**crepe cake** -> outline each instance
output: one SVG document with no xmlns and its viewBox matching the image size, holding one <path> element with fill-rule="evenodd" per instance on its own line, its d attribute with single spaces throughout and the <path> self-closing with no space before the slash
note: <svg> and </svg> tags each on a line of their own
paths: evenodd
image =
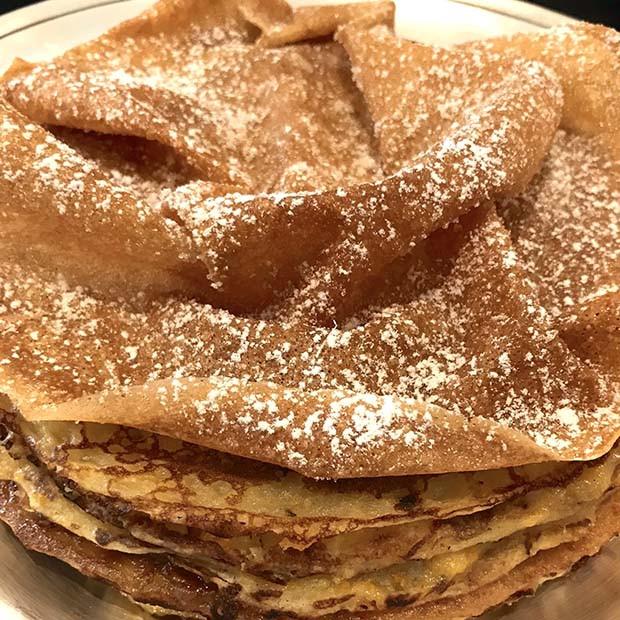
<svg viewBox="0 0 620 620">
<path fill-rule="evenodd" d="M 398 40 L 392 31 L 393 7 L 385 3 L 293 10 L 280 2 L 163 0 L 140 16 L 46 64 L 15 63 L 1 82 L 0 239 L 0 407 L 2 411 L 0 516 L 27 547 L 54 556 L 120 590 L 151 613 L 217 619 L 368 618 L 467 618 L 532 591 L 604 546 L 619 531 L 618 450 L 618 225 L 617 104 L 620 73 L 616 32 L 586 24 L 441 49 Z"/>
</svg>

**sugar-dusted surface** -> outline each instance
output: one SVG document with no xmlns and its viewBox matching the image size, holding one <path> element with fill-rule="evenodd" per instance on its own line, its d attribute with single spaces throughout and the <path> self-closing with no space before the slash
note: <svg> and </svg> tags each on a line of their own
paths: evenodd
<svg viewBox="0 0 620 620">
<path fill-rule="evenodd" d="M 74 418 L 119 422 L 172 434 L 213 448 L 224 444 L 233 452 L 283 464 L 307 473 L 336 476 L 442 470 L 448 457 L 470 445 L 466 456 L 470 469 L 542 458 L 595 454 L 605 449 L 617 423 L 611 409 L 613 394 L 608 386 L 566 348 L 514 260 L 507 234 L 489 211 L 478 213 L 450 274 L 437 286 L 407 305 L 387 307 L 351 329 L 308 328 L 304 323 L 241 318 L 209 306 L 177 300 L 154 302 L 138 313 L 130 303 L 98 300 L 61 282 L 47 284 L 35 277 L 27 278 L 22 269 L 5 264 L 0 376 L 3 387 L 27 417 Z"/>
<path fill-rule="evenodd" d="M 563 336 L 583 357 L 599 363 L 602 371 L 618 378 L 620 369 L 620 288 L 620 180 L 618 164 L 606 158 L 598 140 L 559 131 L 541 172 L 525 193 L 503 205 L 501 211 L 514 239 L 516 252 L 523 261 L 535 282 L 544 305 L 561 325 Z"/>
<path fill-rule="evenodd" d="M 51 63 L 30 67 L 17 64 L 5 80 L 6 95 L 13 104 L 36 121 L 158 140 L 183 154 L 202 171 L 203 180 L 227 185 L 214 196 L 206 196 L 200 184 L 188 186 L 170 200 L 170 209 L 192 237 L 195 260 L 205 266 L 205 297 L 234 310 L 252 311 L 276 304 L 320 324 L 343 319 L 359 308 L 386 266 L 409 252 L 415 243 L 482 201 L 512 194 L 527 184 L 545 152 L 558 122 L 562 96 L 554 76 L 541 65 L 486 52 L 444 51 L 397 40 L 387 26 L 373 23 L 389 21 L 390 13 L 363 4 L 340 36 L 349 54 L 337 43 L 307 43 L 271 48 L 254 45 L 247 25 L 233 4 L 216 3 L 192 22 L 185 14 L 138 18 L 96 41 L 69 52 Z M 409 155 L 403 158 L 384 142 L 389 122 L 408 126 L 390 139 Z M 346 10 L 335 22 L 326 22 L 329 32 L 349 14 Z M 409 67 L 392 75 L 381 67 Z M 299 15 L 308 34 L 315 27 Z M 376 101 L 384 101 L 383 115 L 376 110 Z M 403 123 L 402 109 L 410 110 L 408 122 Z M 362 89 L 355 88 L 349 64 Z M 379 153 L 374 146 L 373 132 L 379 137 Z M 424 131 L 410 133 L 419 122 Z M 429 108 L 442 110 L 429 117 Z"/>
<path fill-rule="evenodd" d="M 605 452 L 617 436 L 618 422 L 613 363 L 600 372 L 601 354 L 613 327 L 557 308 L 613 295 L 617 279 L 613 226 L 617 219 L 616 175 L 605 140 L 557 134 L 565 91 L 579 88 L 537 61 L 501 52 L 502 42 L 444 50 L 397 40 L 386 23 L 390 14 L 361 7 L 362 17 L 340 27 L 336 42 L 306 42 L 267 49 L 268 37 L 257 43 L 247 15 L 269 32 L 287 32 L 255 7 L 216 2 L 193 19 L 189 0 L 171 12 L 167 3 L 44 66 L 16 65 L 3 85 L 11 102 L 36 120 L 57 125 L 59 139 L 3 103 L 3 215 L 6 258 L 2 268 L 0 386 L 27 417 L 107 420 L 171 434 L 202 445 L 281 464 L 311 476 L 346 477 L 488 468 L 549 459 L 592 458 Z M 513 241 L 490 203 L 502 198 Z M 345 20 L 341 15 L 328 23 L 318 19 L 306 27 L 332 30 Z M 575 334 L 593 324 L 586 347 L 575 346 Z M 578 244 L 583 244 L 592 281 L 585 282 Z M 63 129 L 61 125 L 105 132 L 107 137 Z M 48 242 L 61 229 L 66 241 L 60 249 Z"/>
<path fill-rule="evenodd" d="M 442 50 L 398 41 L 389 28 L 389 5 L 291 11 L 282 1 L 165 0 L 136 20 L 44 67 L 15 66 L 3 86 L 12 102 L 1 106 L 0 243 L 0 445 L 1 513 L 23 542 L 110 582 L 159 613 L 168 608 L 205 618 L 342 617 L 469 617 L 558 575 L 617 533 L 618 354 L 617 227 L 617 35 L 585 25 L 532 36 Z"/>
</svg>

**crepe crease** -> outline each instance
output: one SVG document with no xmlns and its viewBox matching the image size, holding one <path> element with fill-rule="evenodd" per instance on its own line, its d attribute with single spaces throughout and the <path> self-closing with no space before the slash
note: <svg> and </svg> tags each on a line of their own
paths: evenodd
<svg viewBox="0 0 620 620">
<path fill-rule="evenodd" d="M 58 557 L 88 575 L 106 581 L 154 614 L 174 613 L 194 618 L 268 619 L 331 618 L 467 618 L 514 598 L 569 570 L 619 532 L 618 382 L 620 378 L 618 232 L 620 213 L 617 119 L 620 73 L 618 33 L 588 24 L 441 49 L 397 39 L 392 31 L 393 7 L 387 2 L 292 10 L 283 2 L 162 0 L 142 15 L 45 64 L 14 63 L 0 86 L 0 411 L 0 515 L 27 547 Z"/>
</svg>

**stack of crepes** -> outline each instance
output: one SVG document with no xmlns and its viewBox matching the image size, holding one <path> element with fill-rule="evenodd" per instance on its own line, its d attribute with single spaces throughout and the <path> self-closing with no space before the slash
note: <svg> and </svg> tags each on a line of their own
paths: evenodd
<svg viewBox="0 0 620 620">
<path fill-rule="evenodd" d="M 224 620 L 468 618 L 533 590 L 595 552 L 620 530 L 619 382 L 620 378 L 620 34 L 586 24 L 439 49 L 396 38 L 390 3 L 293 10 L 276 0 L 162 0 L 143 14 L 45 64 L 16 61 L 2 80 L 0 106 L 0 387 L 2 410 L 0 516 L 27 547 L 59 558 L 82 572 L 110 583 L 152 613 Z"/>
</svg>

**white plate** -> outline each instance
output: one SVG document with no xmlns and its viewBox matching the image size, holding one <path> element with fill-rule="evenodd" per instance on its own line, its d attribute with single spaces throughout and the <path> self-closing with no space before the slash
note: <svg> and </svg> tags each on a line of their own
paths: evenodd
<svg viewBox="0 0 620 620">
<path fill-rule="evenodd" d="M 0 17 L 0 71 L 4 70 L 15 56 L 22 56 L 29 60 L 43 60 L 100 34 L 118 22 L 140 13 L 153 0 L 48 0 Z M 568 17 L 517 0 L 481 0 L 469 2 L 456 2 L 449 0 L 402 0 L 398 3 L 397 22 L 399 34 L 424 42 L 446 44 L 474 39 L 535 29 L 569 21 Z M 312 0 L 292 0 L 291 4 L 298 5 L 320 3 Z M 322 4 L 342 2 L 346 0 L 323 0 Z"/>
<path fill-rule="evenodd" d="M 27 553 L 3 526 L 0 530 L 0 620 L 134 620 L 145 617 L 128 604 L 116 592 L 83 577 L 59 562 L 40 555 Z M 0 17 L 0 72 L 18 55 L 30 60 L 42 60 L 101 33 L 116 23 L 137 14 L 150 4 L 150 0 L 49 0 Z M 529 31 L 569 21 L 567 17 L 521 2 L 510 0 L 451 1 L 447 0 L 403 0 L 397 3 L 397 28 L 400 34 L 423 42 L 446 44 L 521 31 Z M 509 609 L 502 609 L 485 616 L 487 620 L 620 620 L 620 541 L 607 546 L 603 552 L 566 578 L 543 587 L 536 597 L 524 600 Z M 297 0 L 294 4 L 311 4 L 306 0 Z"/>
</svg>

